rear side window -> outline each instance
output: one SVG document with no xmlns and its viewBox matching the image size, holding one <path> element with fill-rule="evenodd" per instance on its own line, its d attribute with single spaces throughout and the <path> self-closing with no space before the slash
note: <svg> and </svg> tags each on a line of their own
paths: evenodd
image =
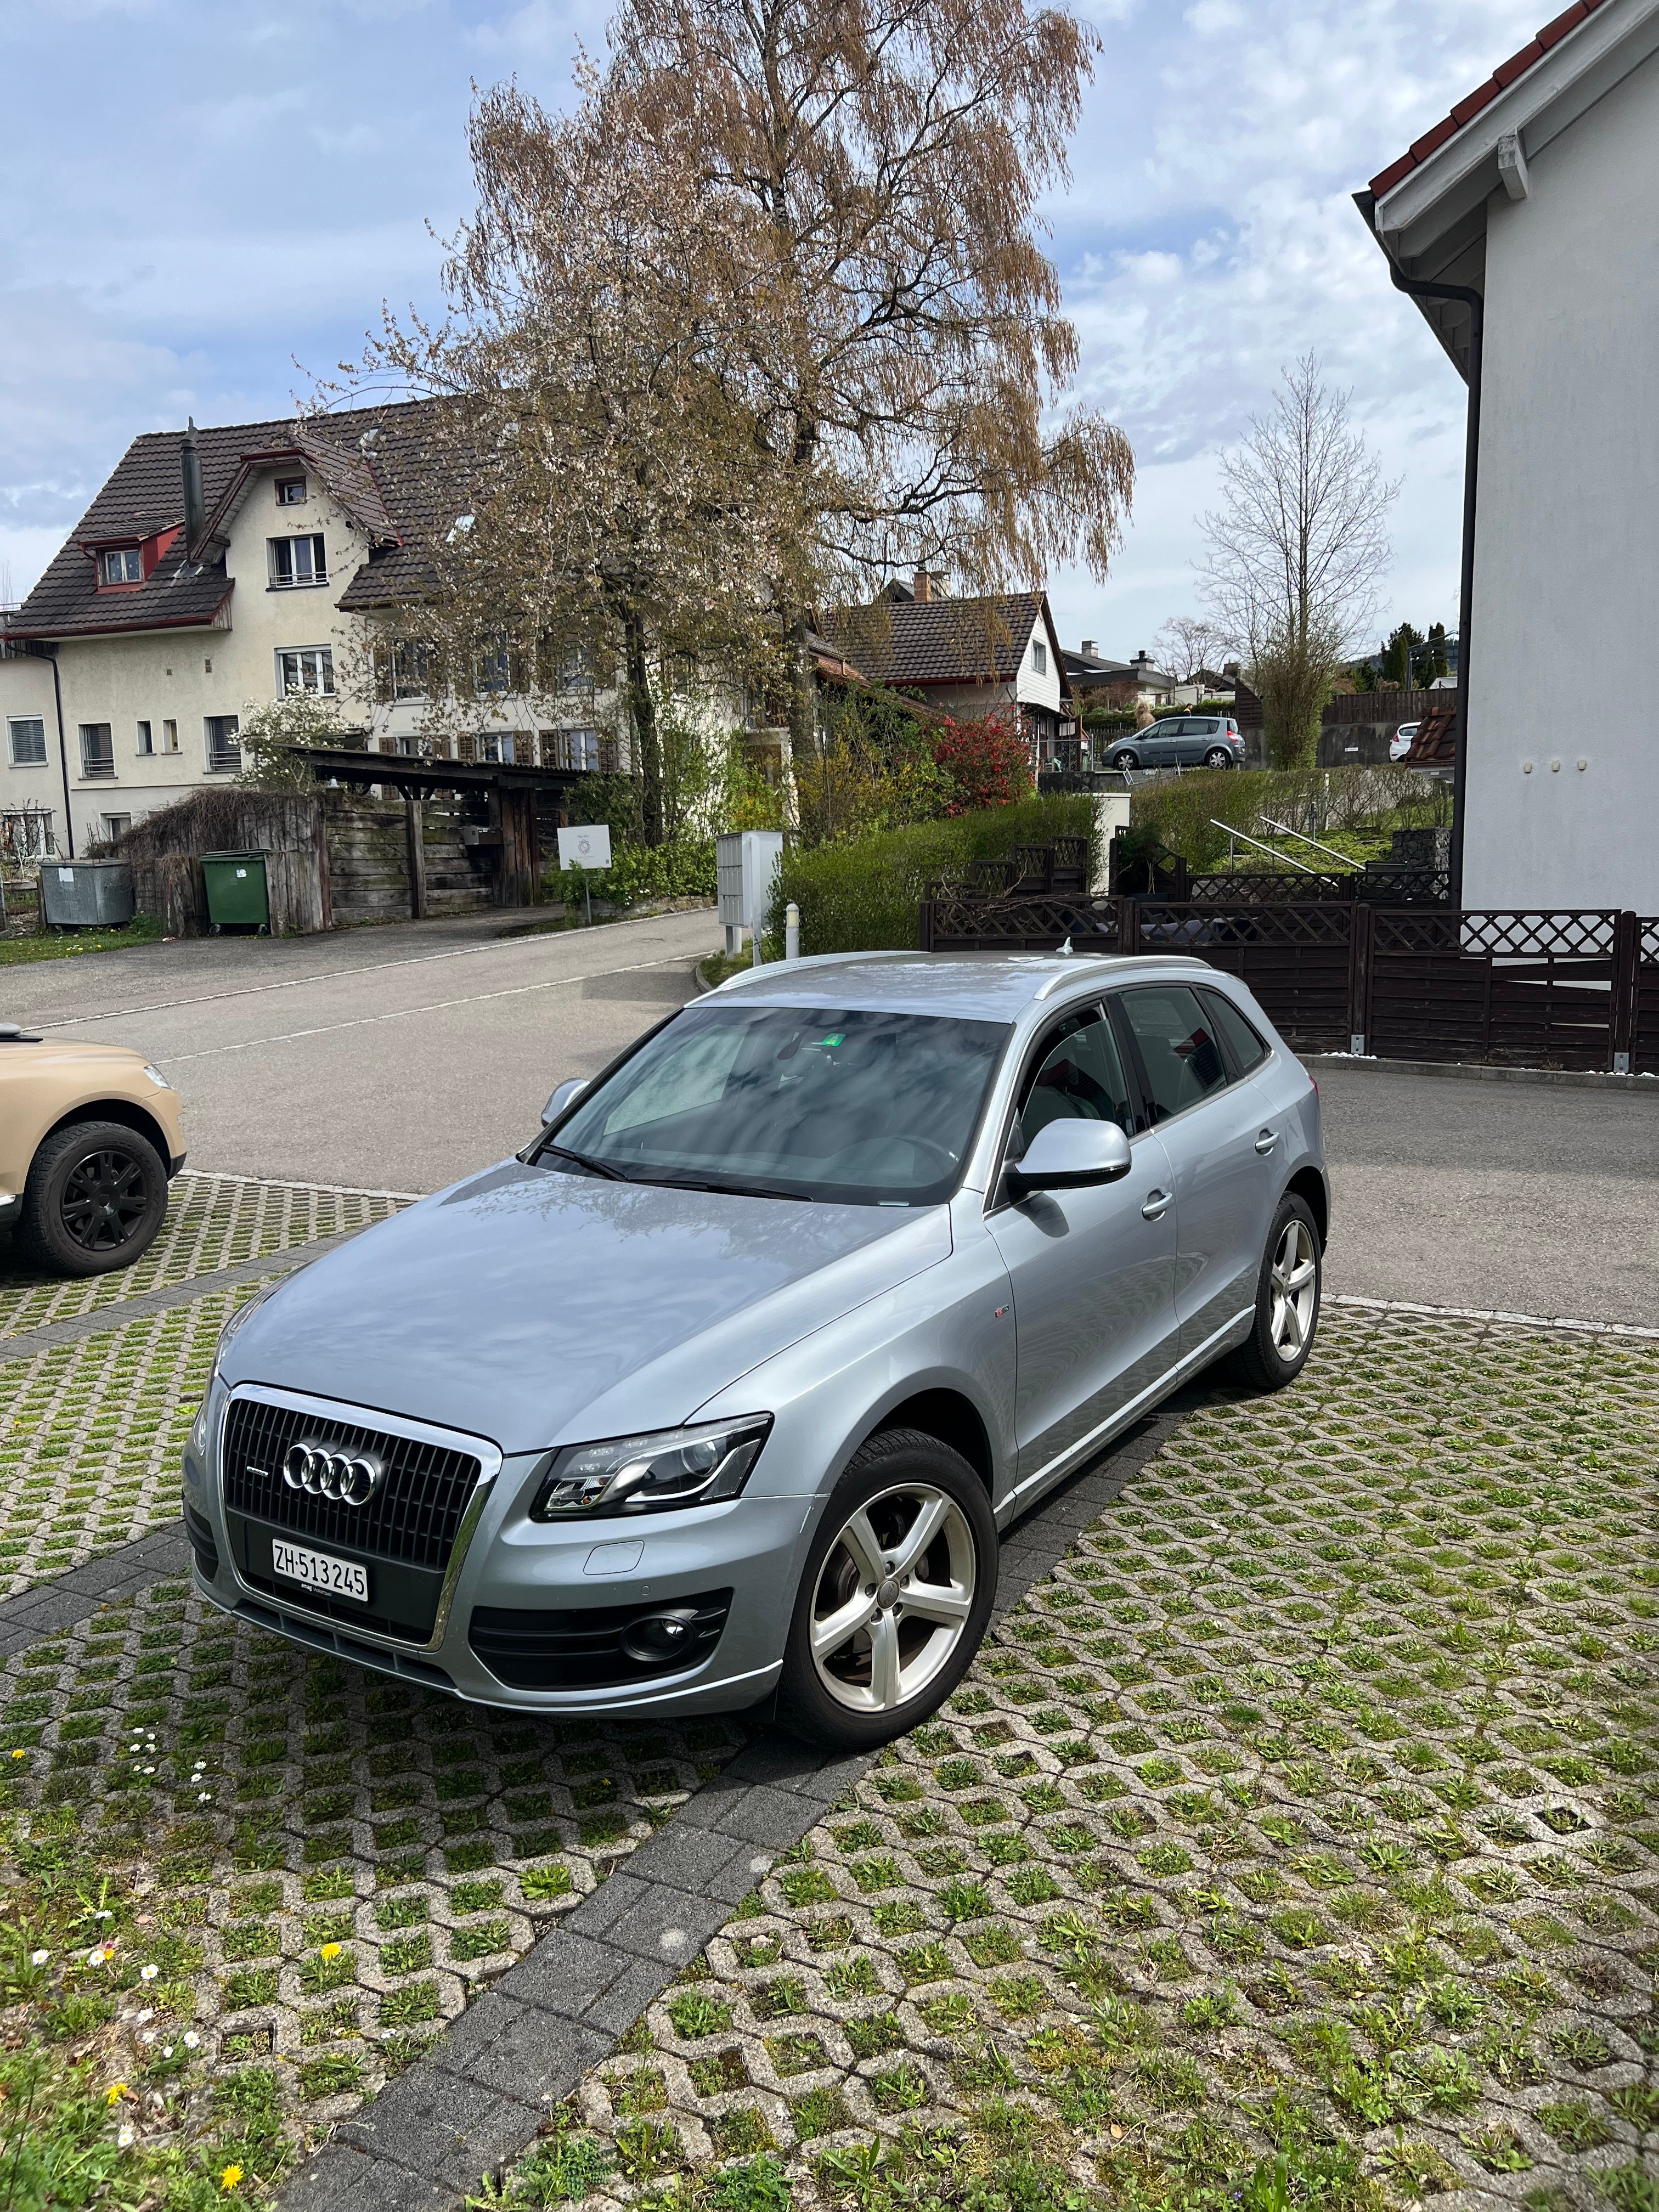
<svg viewBox="0 0 1659 2212">
<path fill-rule="evenodd" d="M 1132 988 L 1122 994 L 1122 1006 L 1137 1043 L 1147 1080 L 1154 1122 L 1169 1119 L 1224 1087 L 1230 1079 L 1212 1019 L 1192 988 L 1159 985 Z"/>
<path fill-rule="evenodd" d="M 1268 1047 L 1243 1014 L 1223 994 L 1205 989 L 1200 995 L 1241 1073 L 1249 1073 L 1266 1057 Z"/>
</svg>

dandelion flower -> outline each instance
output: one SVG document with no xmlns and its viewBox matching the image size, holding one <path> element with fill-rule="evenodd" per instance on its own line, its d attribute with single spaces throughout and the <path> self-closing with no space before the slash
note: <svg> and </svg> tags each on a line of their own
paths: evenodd
<svg viewBox="0 0 1659 2212">
<path fill-rule="evenodd" d="M 228 2191 L 236 2189 L 243 2176 L 243 2170 L 239 2165 L 232 2164 L 222 2169 L 220 2178 L 220 2184 L 222 2191 Z"/>
<path fill-rule="evenodd" d="M 319 1954 L 324 1960 L 331 1960 L 339 1955 L 343 1946 L 338 1942 L 331 1942 L 321 1946 Z"/>
<path fill-rule="evenodd" d="M 21 1759 L 27 1756 L 26 1749 L 21 1748 L 15 1748 L 11 1751 L 10 1755 L 14 1759 Z"/>
<path fill-rule="evenodd" d="M 140 1970 L 142 1979 L 147 1982 L 155 1979 L 159 1974 L 160 1969 L 154 1964 L 146 1964 Z"/>
<path fill-rule="evenodd" d="M 112 2107 L 115 2106 L 125 2092 L 127 2085 L 124 2081 L 117 2081 L 109 2087 L 106 2092 L 106 2104 Z"/>
</svg>

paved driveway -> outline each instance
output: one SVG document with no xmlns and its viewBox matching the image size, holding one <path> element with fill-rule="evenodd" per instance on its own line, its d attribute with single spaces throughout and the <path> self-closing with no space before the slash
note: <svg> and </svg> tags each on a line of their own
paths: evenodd
<svg viewBox="0 0 1659 2212">
<path fill-rule="evenodd" d="M 1646 1092 L 1465 1080 L 1335 1062 L 1317 1066 L 1335 1202 L 1326 1281 L 1332 1291 L 1447 1305 L 1659 1328 L 1659 1083 Z"/>
<path fill-rule="evenodd" d="M 641 1030 L 694 994 L 693 963 L 719 940 L 713 913 L 702 909 L 566 933 L 500 938 L 500 916 L 278 942 L 204 940 L 7 972 L 6 1012 L 65 1035 L 135 1045 L 165 1070 L 182 1094 L 191 1167 L 296 1182 L 420 1192 L 439 1188 L 508 1153 L 527 1139 L 551 1085 L 567 1075 L 592 1073 Z"/>
</svg>

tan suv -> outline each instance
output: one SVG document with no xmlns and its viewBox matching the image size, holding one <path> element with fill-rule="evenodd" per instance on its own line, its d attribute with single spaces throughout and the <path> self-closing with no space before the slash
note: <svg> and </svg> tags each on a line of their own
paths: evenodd
<svg viewBox="0 0 1659 2212">
<path fill-rule="evenodd" d="M 84 1277 L 131 1265 L 150 1245 L 166 1216 L 167 1182 L 185 1164 L 179 1097 L 161 1074 L 131 1048 L 70 1042 L 47 1042 L 11 1023 L 0 1023 L 0 1229 L 12 1227 L 23 1253 L 38 1266 L 58 1273 Z"/>
</svg>

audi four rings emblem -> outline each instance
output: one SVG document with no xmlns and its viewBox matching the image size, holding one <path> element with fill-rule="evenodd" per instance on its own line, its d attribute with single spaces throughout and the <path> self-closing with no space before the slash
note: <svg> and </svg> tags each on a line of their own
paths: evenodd
<svg viewBox="0 0 1659 2212">
<path fill-rule="evenodd" d="M 385 1470 L 382 1462 L 372 1455 L 332 1450 L 319 1443 L 301 1441 L 290 1447 L 283 1461 L 283 1479 L 287 1486 L 351 1506 L 363 1505 L 373 1497 L 383 1480 Z"/>
</svg>

